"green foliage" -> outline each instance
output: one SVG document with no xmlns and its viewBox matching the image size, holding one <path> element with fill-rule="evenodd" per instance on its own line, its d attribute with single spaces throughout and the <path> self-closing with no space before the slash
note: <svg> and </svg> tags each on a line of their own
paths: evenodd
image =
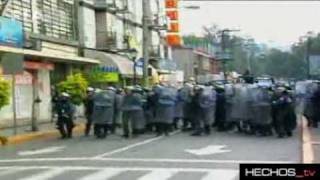
<svg viewBox="0 0 320 180">
<path fill-rule="evenodd" d="M 62 92 L 66 92 L 69 94 L 70 94 L 72 102 L 77 105 L 80 105 L 83 101 L 86 96 L 86 91 L 88 87 L 88 83 L 81 73 L 76 73 L 78 74 L 71 75 L 66 78 L 68 79 L 64 81 L 59 83 L 58 85 L 58 89 L 60 93 Z"/>
<path fill-rule="evenodd" d="M 6 105 L 8 105 L 10 101 L 10 84 L 9 82 L 5 80 L 0 77 L 0 109 Z"/>
</svg>

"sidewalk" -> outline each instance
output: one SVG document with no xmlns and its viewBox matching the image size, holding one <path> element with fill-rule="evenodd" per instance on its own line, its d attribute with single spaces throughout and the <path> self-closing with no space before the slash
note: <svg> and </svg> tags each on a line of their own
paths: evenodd
<svg viewBox="0 0 320 180">
<path fill-rule="evenodd" d="M 320 128 L 310 128 L 311 139 L 311 143 L 314 156 L 313 163 L 320 163 Z"/>
<path fill-rule="evenodd" d="M 46 123 L 42 124 L 39 124 L 39 131 L 35 132 L 30 131 L 31 127 L 32 126 L 26 126 L 18 127 L 17 129 L 17 133 L 18 134 L 14 135 L 14 129 L 12 128 L 1 129 L 0 132 L 0 137 L 5 137 L 1 139 L 0 140 L 0 146 L 4 146 L 3 142 L 6 141 L 5 145 L 18 144 L 23 143 L 34 140 L 47 139 L 54 138 L 58 138 L 60 134 L 56 128 L 56 127 L 55 123 Z M 75 126 L 74 130 L 74 134 L 79 134 L 84 132 L 84 128 L 85 128 L 84 124 L 85 120 L 81 119 L 75 121 L 76 128 Z"/>
</svg>

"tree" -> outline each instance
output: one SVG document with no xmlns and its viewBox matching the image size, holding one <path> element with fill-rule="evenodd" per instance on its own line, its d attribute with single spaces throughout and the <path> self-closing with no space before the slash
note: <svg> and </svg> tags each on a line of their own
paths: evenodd
<svg viewBox="0 0 320 180">
<path fill-rule="evenodd" d="M 72 102 L 77 105 L 80 105 L 83 101 L 86 96 L 86 91 L 88 87 L 88 83 L 81 73 L 76 73 L 78 74 L 71 75 L 67 77 L 67 80 L 60 82 L 57 87 L 58 87 L 58 90 L 60 93 L 65 92 L 69 94 L 70 94 Z"/>
<path fill-rule="evenodd" d="M 0 109 L 9 104 L 10 100 L 10 86 L 9 82 L 5 80 L 0 77 Z"/>
</svg>

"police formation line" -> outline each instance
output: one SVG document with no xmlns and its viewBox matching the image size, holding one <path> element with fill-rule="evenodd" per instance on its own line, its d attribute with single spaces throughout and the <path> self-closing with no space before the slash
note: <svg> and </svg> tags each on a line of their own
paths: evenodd
<svg viewBox="0 0 320 180">
<path fill-rule="evenodd" d="M 213 129 L 220 131 L 238 131 L 243 133 L 261 136 L 272 136 L 275 132 L 279 138 L 292 136 L 292 132 L 296 126 L 296 116 L 294 108 L 295 100 L 293 93 L 288 88 L 284 87 L 268 88 L 260 87 L 254 84 L 227 84 L 218 86 L 202 85 L 198 85 L 190 83 L 185 83 L 184 86 L 178 89 L 169 85 L 158 85 L 150 89 L 133 86 L 126 87 L 124 90 L 111 87 L 104 89 L 98 89 L 88 88 L 88 95 L 85 101 L 85 113 L 87 120 L 85 132 L 86 137 L 90 135 L 91 126 L 93 126 L 93 134 L 98 138 L 105 138 L 109 134 L 118 133 L 118 129 L 122 128 L 122 134 L 125 138 L 137 136 L 146 133 L 154 133 L 158 135 L 168 135 L 170 131 L 177 129 L 190 133 L 190 135 L 197 136 L 209 135 Z M 72 138 L 74 108 L 67 93 L 62 93 L 58 101 L 57 110 L 58 117 L 57 126 L 63 138 Z"/>
</svg>

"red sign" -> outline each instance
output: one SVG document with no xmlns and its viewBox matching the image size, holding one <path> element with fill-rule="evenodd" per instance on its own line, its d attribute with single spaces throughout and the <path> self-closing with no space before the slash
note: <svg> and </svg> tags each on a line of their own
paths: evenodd
<svg viewBox="0 0 320 180">
<path fill-rule="evenodd" d="M 171 23 L 170 26 L 170 32 L 179 32 L 179 23 Z"/>
<path fill-rule="evenodd" d="M 165 5 L 166 8 L 178 8 L 178 0 L 166 0 Z"/>
<path fill-rule="evenodd" d="M 25 61 L 24 64 L 24 68 L 28 69 L 39 70 L 39 69 L 52 70 L 54 69 L 54 64 L 50 63 L 39 62 Z"/>
<path fill-rule="evenodd" d="M 178 35 L 167 35 L 167 44 L 171 46 L 181 46 L 181 37 Z"/>
<path fill-rule="evenodd" d="M 166 14 L 170 19 L 171 20 L 178 20 L 178 11 L 176 10 L 169 10 L 171 11 L 167 11 Z"/>
</svg>

